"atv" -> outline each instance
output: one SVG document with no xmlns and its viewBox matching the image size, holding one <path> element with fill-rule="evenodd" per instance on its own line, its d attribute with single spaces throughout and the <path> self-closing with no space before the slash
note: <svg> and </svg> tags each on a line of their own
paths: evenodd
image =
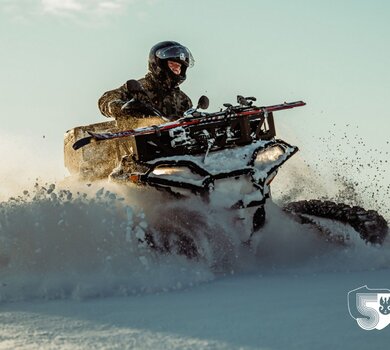
<svg viewBox="0 0 390 350">
<path fill-rule="evenodd" d="M 123 131 L 127 126 L 114 121 L 75 128 L 65 134 L 65 164 L 71 174 L 89 181 L 106 178 L 117 182 L 161 190 L 174 200 L 198 195 L 210 208 L 221 208 L 232 212 L 236 222 L 240 221 L 245 230 L 240 239 L 245 244 L 250 244 L 253 235 L 265 224 L 265 202 L 271 195 L 270 185 L 282 165 L 298 151 L 298 147 L 276 138 L 276 133 L 273 112 L 303 106 L 305 102 L 299 101 L 264 107 L 254 106 L 255 98 L 238 95 L 237 105 L 225 104 L 220 111 L 213 113 L 201 111 L 208 108 L 208 99 L 204 95 L 200 98 L 197 107 L 188 111 L 178 120 L 166 123 L 161 115 L 140 119 L 136 128 Z M 314 225 L 326 240 L 344 243 L 350 238 L 325 229 L 320 218 L 336 220 L 350 225 L 364 241 L 374 244 L 382 244 L 387 233 L 387 222 L 377 212 L 328 201 L 311 200 L 289 203 L 283 209 L 301 223 Z M 157 237 L 153 232 L 147 235 L 146 240 L 149 245 L 166 252 L 174 250 L 191 258 L 199 255 L 198 243 L 191 235 L 178 233 L 172 236 Z"/>
</svg>

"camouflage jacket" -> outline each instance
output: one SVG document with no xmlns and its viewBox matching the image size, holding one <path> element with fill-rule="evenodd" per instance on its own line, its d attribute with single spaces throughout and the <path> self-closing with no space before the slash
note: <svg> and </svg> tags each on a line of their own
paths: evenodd
<svg viewBox="0 0 390 350">
<path fill-rule="evenodd" d="M 141 113 L 130 109 L 122 109 L 122 106 L 135 97 L 135 99 L 148 104 L 162 113 L 164 117 L 170 120 L 175 120 L 182 116 L 185 111 L 192 107 L 192 103 L 189 97 L 177 87 L 171 88 L 157 80 L 150 72 L 143 78 L 138 80 L 146 94 L 133 93 L 128 90 L 127 83 L 116 89 L 104 93 L 98 102 L 99 109 L 104 116 L 117 119 L 145 117 L 145 113 Z"/>
</svg>

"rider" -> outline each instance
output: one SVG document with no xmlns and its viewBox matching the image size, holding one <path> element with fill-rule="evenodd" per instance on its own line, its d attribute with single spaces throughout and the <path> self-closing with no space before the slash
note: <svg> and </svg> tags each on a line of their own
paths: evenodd
<svg viewBox="0 0 390 350">
<path fill-rule="evenodd" d="M 148 67 L 149 71 L 144 78 L 138 80 L 129 80 L 125 84 L 118 88 L 104 93 L 98 102 L 99 108 L 103 116 L 115 118 L 117 121 L 126 120 L 131 122 L 146 116 L 159 115 L 171 120 L 175 120 L 182 116 L 185 111 L 192 107 L 192 103 L 189 97 L 185 93 L 180 90 L 179 85 L 186 80 L 186 71 L 188 67 L 192 67 L 194 63 L 193 57 L 189 49 L 177 42 L 173 41 L 164 41 L 158 43 L 152 47 L 149 54 Z"/>
</svg>

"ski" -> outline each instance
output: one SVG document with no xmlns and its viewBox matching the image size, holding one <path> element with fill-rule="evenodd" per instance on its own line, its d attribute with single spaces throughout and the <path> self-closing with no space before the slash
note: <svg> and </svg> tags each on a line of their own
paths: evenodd
<svg viewBox="0 0 390 350">
<path fill-rule="evenodd" d="M 296 101 L 294 102 L 285 102 L 281 104 L 262 107 L 248 106 L 233 106 L 229 105 L 225 110 L 210 114 L 194 111 L 194 113 L 188 117 L 184 117 L 176 121 L 163 124 L 117 132 L 99 133 L 88 131 L 89 136 L 79 139 L 72 146 L 75 151 L 93 142 L 135 136 L 151 134 L 159 134 L 162 132 L 177 128 L 183 128 L 195 125 L 199 125 L 211 123 L 223 120 L 229 120 L 238 119 L 244 117 L 256 117 L 261 115 L 265 117 L 270 113 L 277 111 L 303 106 L 306 104 L 302 101 Z"/>
</svg>

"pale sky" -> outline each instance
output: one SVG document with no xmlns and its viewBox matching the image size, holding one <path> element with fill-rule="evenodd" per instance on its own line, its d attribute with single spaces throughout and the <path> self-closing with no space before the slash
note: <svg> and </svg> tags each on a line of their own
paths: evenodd
<svg viewBox="0 0 390 350">
<path fill-rule="evenodd" d="M 187 80 L 181 87 L 195 102 L 201 94 L 207 94 L 211 101 L 210 111 L 215 110 L 225 102 L 235 103 L 236 94 L 257 96 L 260 105 L 268 105 L 287 101 L 304 100 L 308 106 L 291 111 L 281 112 L 276 115 L 278 128 L 286 136 L 286 140 L 299 145 L 303 151 L 316 145 L 318 138 L 326 135 L 329 130 L 342 130 L 350 123 L 371 147 L 389 147 L 390 115 L 389 105 L 390 79 L 390 2 L 386 0 L 306 0 L 242 1 L 212 0 L 187 1 L 182 0 L 0 0 L 0 80 L 1 132 L 11 135 L 28 136 L 60 157 L 62 153 L 63 132 L 72 127 L 106 120 L 97 109 L 97 101 L 104 91 L 118 87 L 128 79 L 139 78 L 146 74 L 148 52 L 151 46 L 162 40 L 175 40 L 190 48 L 195 59 L 195 66 L 187 72 Z"/>
</svg>

